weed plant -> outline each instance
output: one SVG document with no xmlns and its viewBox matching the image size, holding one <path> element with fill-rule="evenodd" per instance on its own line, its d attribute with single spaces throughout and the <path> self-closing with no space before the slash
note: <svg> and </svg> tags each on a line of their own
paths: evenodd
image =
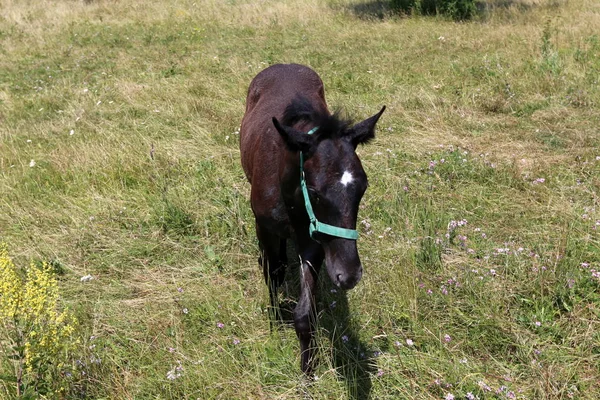
<svg viewBox="0 0 600 400">
<path fill-rule="evenodd" d="M 69 391 L 73 375 L 75 371 L 73 353 L 79 345 L 76 333 L 77 321 L 68 310 L 59 310 L 59 302 L 58 283 L 49 264 L 43 263 L 39 266 L 32 263 L 25 271 L 18 269 L 9 256 L 7 246 L 0 242 L 0 337 L 3 371 L 10 372 L 2 377 L 7 393 L 22 398 L 60 397 Z"/>
</svg>

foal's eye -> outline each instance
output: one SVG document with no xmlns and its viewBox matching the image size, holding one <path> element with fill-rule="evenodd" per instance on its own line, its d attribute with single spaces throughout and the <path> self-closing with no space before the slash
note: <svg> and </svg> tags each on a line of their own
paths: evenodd
<svg viewBox="0 0 600 400">
<path fill-rule="evenodd" d="M 313 203 L 317 204 L 320 202 L 320 198 L 316 191 L 314 189 L 310 189 L 310 187 L 308 190 L 310 198 Z"/>
</svg>

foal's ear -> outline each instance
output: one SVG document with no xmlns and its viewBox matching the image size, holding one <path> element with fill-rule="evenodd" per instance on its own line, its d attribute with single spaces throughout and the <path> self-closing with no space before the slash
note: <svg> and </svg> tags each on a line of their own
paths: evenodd
<svg viewBox="0 0 600 400">
<path fill-rule="evenodd" d="M 375 137 L 375 126 L 380 117 L 387 107 L 384 106 L 378 113 L 367 119 L 354 125 L 350 130 L 349 136 L 351 141 L 355 148 L 360 144 L 366 144 Z"/>
<path fill-rule="evenodd" d="M 288 126 L 284 126 L 280 124 L 277 118 L 273 117 L 272 120 L 275 127 L 283 139 L 286 145 L 290 151 L 296 151 L 309 152 L 314 143 L 315 139 L 314 137 L 305 133 Z"/>
</svg>

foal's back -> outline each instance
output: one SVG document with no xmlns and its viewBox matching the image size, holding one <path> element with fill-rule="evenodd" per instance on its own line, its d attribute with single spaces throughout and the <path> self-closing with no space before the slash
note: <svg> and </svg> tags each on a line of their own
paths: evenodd
<svg viewBox="0 0 600 400">
<path fill-rule="evenodd" d="M 246 104 L 246 111 L 242 121 L 240 136 L 240 144 L 242 165 L 250 183 L 254 174 L 276 173 L 283 152 L 285 147 L 272 122 L 272 117 L 282 118 L 286 107 L 290 104 L 293 99 L 300 95 L 311 101 L 316 111 L 328 112 L 324 96 L 323 82 L 315 71 L 305 66 L 296 64 L 277 64 L 267 68 L 259 73 L 251 82 L 248 92 Z"/>
</svg>

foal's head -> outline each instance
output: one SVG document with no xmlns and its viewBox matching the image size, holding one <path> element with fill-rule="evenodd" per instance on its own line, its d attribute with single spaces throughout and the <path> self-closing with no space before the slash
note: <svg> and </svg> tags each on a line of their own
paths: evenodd
<svg viewBox="0 0 600 400">
<path fill-rule="evenodd" d="M 310 200 L 316 217 L 320 222 L 341 228 L 356 229 L 359 205 L 368 185 L 367 176 L 355 151 L 359 144 L 368 142 L 374 138 L 375 126 L 385 107 L 379 113 L 353 126 L 347 121 L 341 119 L 336 115 L 316 112 L 306 99 L 296 99 L 286 110 L 281 124 L 275 117 L 273 123 L 289 150 L 304 153 L 304 172 Z M 361 278 L 363 269 L 359 257 L 355 240 L 318 233 L 315 239 L 319 241 L 323 247 L 328 274 L 333 282 L 339 287 L 345 289 L 352 289 Z M 304 202 L 301 191 L 297 189 L 293 199 L 300 209 L 304 209 Z M 307 130 L 317 126 L 316 132 L 311 135 L 307 134 Z"/>
</svg>

